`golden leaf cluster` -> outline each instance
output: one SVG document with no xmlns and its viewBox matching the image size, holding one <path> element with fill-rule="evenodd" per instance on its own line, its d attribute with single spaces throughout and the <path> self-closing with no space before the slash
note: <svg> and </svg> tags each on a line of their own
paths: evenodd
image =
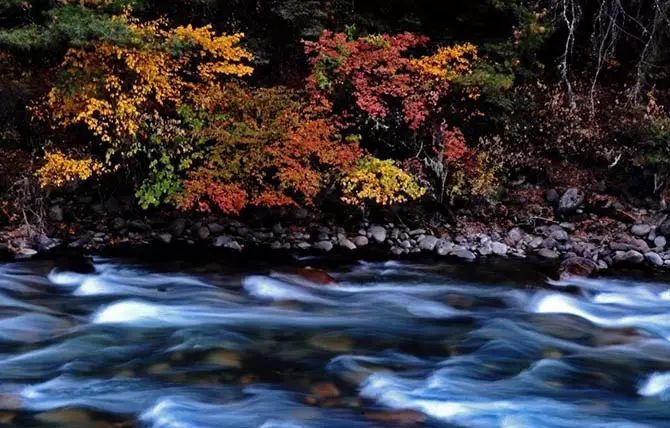
<svg viewBox="0 0 670 428">
<path fill-rule="evenodd" d="M 411 60 L 411 67 L 421 74 L 441 80 L 451 80 L 458 76 L 466 74 L 471 70 L 472 65 L 478 58 L 477 47 L 469 43 L 440 47 L 435 54 Z"/>
<path fill-rule="evenodd" d="M 373 202 L 379 205 L 391 205 L 405 202 L 419 198 L 425 194 L 426 189 L 418 184 L 412 177 L 400 168 L 391 160 L 381 160 L 375 157 L 367 156 L 361 160 L 357 166 L 343 178 L 342 183 L 343 194 L 342 199 L 345 203 L 352 205 L 360 205 L 366 202 Z"/>
<path fill-rule="evenodd" d="M 43 104 L 35 111 L 38 117 L 50 118 L 55 127 L 64 128 L 74 125 L 83 125 L 103 142 L 109 145 L 111 154 L 123 147 L 122 154 L 131 157 L 139 148 L 136 143 L 142 126 L 142 118 L 159 112 L 170 111 L 184 103 L 188 95 L 199 86 L 207 86 L 218 82 L 221 77 L 230 76 L 240 77 L 251 74 L 253 70 L 247 63 L 253 59 L 252 54 L 238 46 L 244 35 L 238 34 L 217 36 L 210 26 L 195 28 L 190 26 L 164 30 L 164 22 L 160 20 L 146 23 L 137 23 L 127 20 L 128 25 L 135 36 L 136 43 L 121 46 L 103 42 L 91 49 L 73 48 L 68 51 L 60 68 L 66 78 L 61 84 L 52 88 Z"/>
<path fill-rule="evenodd" d="M 84 181 L 90 178 L 102 170 L 102 164 L 92 159 L 77 159 L 71 158 L 60 152 L 47 152 L 45 155 L 45 162 L 43 166 L 37 170 L 36 174 L 39 180 L 41 187 L 61 187 L 66 184 L 77 179 Z"/>
</svg>

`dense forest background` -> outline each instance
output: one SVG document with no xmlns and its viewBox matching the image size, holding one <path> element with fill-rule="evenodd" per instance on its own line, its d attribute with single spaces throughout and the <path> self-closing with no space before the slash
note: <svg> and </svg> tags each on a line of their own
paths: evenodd
<svg viewBox="0 0 670 428">
<path fill-rule="evenodd" d="M 670 148 L 669 86 L 670 56 L 670 0 L 475 0 L 467 2 L 424 0 L 180 0 L 171 2 L 142 0 L 0 0 L 0 170 L 4 223 L 40 218 L 39 209 L 29 207 L 46 197 L 88 190 L 103 194 L 131 195 L 142 209 L 162 208 L 235 214 L 257 207 L 311 207 L 325 210 L 342 205 L 369 208 L 413 203 L 448 208 L 497 203 L 511 183 L 598 185 L 664 207 Z"/>
</svg>

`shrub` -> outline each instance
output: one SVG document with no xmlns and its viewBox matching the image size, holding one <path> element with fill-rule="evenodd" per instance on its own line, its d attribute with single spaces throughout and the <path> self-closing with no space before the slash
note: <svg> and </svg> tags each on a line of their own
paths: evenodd
<svg viewBox="0 0 670 428">
<path fill-rule="evenodd" d="M 370 203 L 381 205 L 390 205 L 402 203 L 419 198 L 425 194 L 426 189 L 417 184 L 414 179 L 400 168 L 391 160 L 381 160 L 370 156 L 366 156 L 360 160 L 356 167 L 342 179 L 342 200 L 346 203 L 352 205 L 364 205 Z"/>
<path fill-rule="evenodd" d="M 215 208 L 227 213 L 237 213 L 247 205 L 262 206 L 311 205 L 316 197 L 357 161 L 361 154 L 356 138 L 345 138 L 339 133 L 336 124 L 312 109 L 297 92 L 281 87 L 251 90 L 236 84 L 230 84 L 218 87 L 211 87 L 197 95 L 195 104 L 205 123 L 200 134 L 208 141 L 203 163 L 188 174 L 188 178 L 183 183 L 183 191 L 176 199 L 182 209 L 196 209 L 209 211 Z"/>
</svg>

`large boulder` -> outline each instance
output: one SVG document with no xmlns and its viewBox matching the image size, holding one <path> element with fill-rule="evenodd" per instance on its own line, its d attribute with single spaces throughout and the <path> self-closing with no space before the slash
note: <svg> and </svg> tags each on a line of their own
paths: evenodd
<svg viewBox="0 0 670 428">
<path fill-rule="evenodd" d="M 584 203 L 585 195 L 583 191 L 579 189 L 575 188 L 570 188 L 562 195 L 559 201 L 558 208 L 558 212 L 562 214 L 568 214 L 573 213 Z"/>
</svg>

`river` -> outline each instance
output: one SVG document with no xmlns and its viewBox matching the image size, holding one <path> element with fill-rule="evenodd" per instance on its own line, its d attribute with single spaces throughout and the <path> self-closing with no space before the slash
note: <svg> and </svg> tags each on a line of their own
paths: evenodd
<svg viewBox="0 0 670 428">
<path fill-rule="evenodd" d="M 521 262 L 458 264 L 433 261 L 359 261 L 310 258 L 243 258 L 184 262 L 95 257 L 88 271 L 59 259 L 9 263 L 0 266 L 0 426 L 29 427 L 378 427 L 415 425 L 433 427 L 669 427 L 670 419 L 670 288 L 662 278 L 619 277 L 552 282 L 544 270 Z M 326 269 L 336 282 L 325 285 L 305 280 L 304 266 Z M 321 271 L 310 269 L 308 277 L 326 277 Z"/>
</svg>

